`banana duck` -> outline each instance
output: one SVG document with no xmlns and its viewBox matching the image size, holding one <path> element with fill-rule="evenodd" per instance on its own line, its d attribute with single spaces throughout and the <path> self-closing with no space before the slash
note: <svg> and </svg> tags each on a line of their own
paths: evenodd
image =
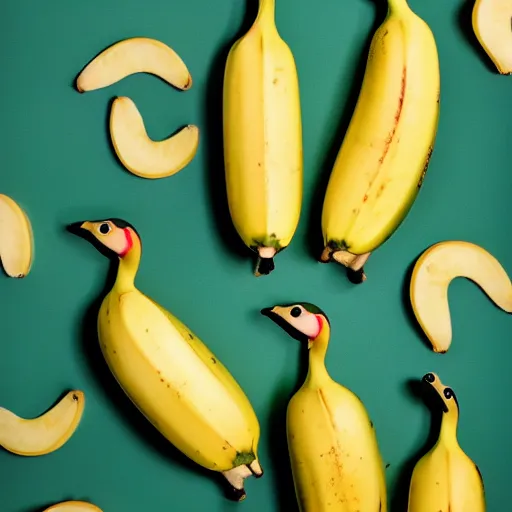
<svg viewBox="0 0 512 512">
<path fill-rule="evenodd" d="M 457 441 L 457 428 L 459 412 L 459 405 L 453 389 L 444 385 L 436 373 L 427 373 L 421 381 L 433 392 L 436 403 L 442 412 L 441 428 L 438 439 L 434 447 L 418 461 L 413 471 L 409 493 L 408 512 L 486 512 L 485 500 L 484 484 L 479 470 L 475 463 L 463 452 Z"/>
<path fill-rule="evenodd" d="M 387 512 L 387 497 L 384 469 L 373 425 L 362 402 L 355 394 L 332 379 L 324 364 L 330 336 L 330 323 L 326 314 L 313 304 L 297 303 L 292 305 L 279 305 L 263 309 L 261 313 L 271 318 L 292 337 L 307 344 L 309 352 L 309 369 L 304 383 L 287 405 L 287 434 L 291 465 L 298 505 L 301 512 L 321 512 L 326 511 L 349 512 Z"/>
<path fill-rule="evenodd" d="M 221 362 L 191 330 L 170 313 L 138 290 L 134 283 L 141 256 L 141 239 L 133 226 L 123 220 L 111 218 L 107 220 L 78 222 L 69 226 L 69 231 L 87 239 L 105 254 L 118 260 L 117 278 L 113 286 L 102 302 L 98 317 L 98 332 L 102 353 L 110 369 L 125 392 L 147 419 L 176 447 L 199 465 L 222 474 L 229 483 L 230 498 L 239 501 L 245 498 L 244 481 L 250 475 L 263 476 L 257 453 L 260 430 L 258 420 L 248 399 L 241 388 Z"/>
</svg>

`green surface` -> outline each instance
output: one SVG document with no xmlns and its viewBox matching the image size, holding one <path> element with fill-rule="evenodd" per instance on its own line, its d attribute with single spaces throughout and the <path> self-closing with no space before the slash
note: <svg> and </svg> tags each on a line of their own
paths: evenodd
<svg viewBox="0 0 512 512">
<path fill-rule="evenodd" d="M 305 192 L 300 226 L 290 247 L 278 256 L 273 275 L 256 279 L 252 274 L 253 259 L 235 235 L 227 215 L 223 178 L 220 102 L 224 63 L 229 47 L 254 16 L 257 0 L 186 0 L 108 0 L 34 2 L 7 0 L 3 5 L 0 26 L 2 76 L 0 102 L 2 168 L 0 190 L 18 200 L 30 215 L 35 232 L 36 258 L 31 274 L 23 281 L 1 278 L 0 404 L 25 417 L 38 416 L 68 388 L 84 389 L 87 402 L 82 424 L 67 445 L 51 455 L 26 459 L 0 450 L 0 511 L 31 512 L 64 499 L 88 499 L 107 512 L 154 511 L 280 511 L 296 509 L 289 467 L 284 427 L 286 403 L 305 375 L 299 364 L 300 346 L 258 312 L 263 307 L 298 300 L 313 302 L 328 313 L 333 327 L 327 367 L 335 378 L 361 396 L 373 419 L 385 462 L 392 510 L 403 510 L 410 469 L 428 436 L 431 415 L 423 403 L 409 393 L 408 382 L 434 370 L 457 392 L 461 408 L 459 436 L 462 447 L 480 466 L 486 485 L 489 512 L 508 509 L 512 419 L 509 394 L 512 387 L 510 316 L 495 307 L 473 283 L 459 279 L 449 288 L 455 340 L 447 355 L 435 355 L 423 342 L 410 318 L 406 292 L 408 267 L 432 242 L 457 238 L 475 242 L 489 250 L 512 274 L 510 139 L 512 131 L 512 77 L 498 76 L 476 48 L 470 25 L 471 3 L 411 0 L 412 8 L 429 23 L 437 39 L 442 73 L 441 112 L 438 140 L 421 194 L 400 230 L 369 260 L 365 285 L 351 286 L 340 266 L 317 264 L 320 208 L 326 179 L 360 85 L 369 38 L 385 13 L 369 0 L 336 1 L 277 0 L 277 24 L 295 54 L 299 72 L 304 130 Z M 166 445 L 124 397 L 110 377 L 96 351 L 95 318 L 86 312 L 103 292 L 109 262 L 89 244 L 63 231 L 68 222 L 114 216 L 133 222 L 142 236 L 144 251 L 137 282 L 139 288 L 176 314 L 212 348 L 237 378 L 254 405 L 262 426 L 260 457 L 266 471 L 263 479 L 247 481 L 247 500 L 239 505 L 226 501 L 216 478 L 194 469 Z M 123 170 L 110 149 L 106 128 L 109 101 L 116 95 L 128 95 L 137 103 L 152 138 L 164 138 L 184 123 L 198 123 L 202 136 L 198 155 L 184 171 L 163 181 L 142 180 Z M 71 88 L 78 71 L 96 54 L 117 40 L 138 35 L 155 37 L 174 47 L 189 66 L 195 85 L 183 94 L 152 76 L 135 75 L 111 87 L 82 95 Z"/>
</svg>

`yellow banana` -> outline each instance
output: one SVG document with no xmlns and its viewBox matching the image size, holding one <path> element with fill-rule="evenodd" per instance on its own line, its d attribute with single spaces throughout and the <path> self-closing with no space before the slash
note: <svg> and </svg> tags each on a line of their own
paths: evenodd
<svg viewBox="0 0 512 512">
<path fill-rule="evenodd" d="M 309 370 L 305 381 L 299 390 L 290 400 L 287 411 L 287 434 L 291 465 L 298 505 L 301 512 L 387 512 L 387 495 L 384 468 L 378 445 L 374 427 L 362 402 L 353 392 L 334 381 L 329 375 L 325 366 L 325 359 L 330 333 L 330 325 L 327 316 L 315 305 L 307 303 L 298 303 L 291 305 L 280 305 L 263 309 L 262 313 L 272 319 L 298 341 L 307 342 L 309 350 Z"/>
<path fill-rule="evenodd" d="M 238 384 L 221 362 L 192 331 L 170 313 L 138 290 L 134 283 L 141 256 L 141 240 L 134 227 L 119 218 L 101 221 L 85 221 L 68 226 L 70 231 L 88 239 L 102 251 L 119 261 L 116 282 L 103 300 L 98 317 L 98 333 L 102 352 L 111 371 L 125 392 L 144 415 L 169 441 L 194 462 L 210 470 L 222 473 L 230 485 L 231 497 L 238 501 L 245 498 L 244 479 L 253 474 L 258 477 L 263 474 L 257 454 L 260 431 L 258 420 L 248 399 Z"/>
<path fill-rule="evenodd" d="M 477 466 L 462 450 L 457 439 L 457 427 L 459 411 L 459 406 L 454 390 L 444 385 L 435 373 L 428 373 L 423 378 L 423 382 L 430 386 L 435 394 L 435 398 L 443 413 L 440 433 L 438 440 L 432 449 L 420 459 L 414 468 L 411 479 L 409 494 L 408 512 L 486 512 L 484 485 L 481 474 Z"/>
<path fill-rule="evenodd" d="M 439 111 L 440 75 L 437 49 L 434 37 L 428 25 L 411 10 L 405 0 L 389 0 L 388 14 L 372 39 L 360 94 L 349 126 L 335 161 L 324 199 L 322 218 L 324 249 L 320 259 L 324 262 L 337 261 L 347 267 L 349 280 L 358 284 L 366 279 L 364 265 L 370 253 L 384 243 L 397 229 L 411 208 L 423 181 L 433 148 L 437 131 Z"/>
<path fill-rule="evenodd" d="M 225 169 L 228 205 L 233 223 L 244 244 L 258 254 L 255 275 L 269 274 L 274 268 L 274 256 L 289 245 L 297 227 L 301 209 L 303 178 L 302 132 L 298 77 L 294 58 L 289 48 L 280 36 L 275 24 L 275 0 L 260 0 L 259 12 L 250 30 L 234 44 L 228 56 L 225 70 L 223 108 Z"/>
</svg>

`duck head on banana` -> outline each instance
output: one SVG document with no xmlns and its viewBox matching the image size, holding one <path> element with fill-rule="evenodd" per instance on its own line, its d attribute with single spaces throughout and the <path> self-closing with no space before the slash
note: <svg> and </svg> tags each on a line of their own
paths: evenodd
<svg viewBox="0 0 512 512">
<path fill-rule="evenodd" d="M 425 386 L 434 409 L 439 412 L 442 412 L 441 425 L 441 430 L 439 438 L 441 442 L 451 443 L 456 442 L 457 427 L 459 414 L 459 405 L 453 389 L 443 384 L 438 375 L 431 372 L 423 375 L 422 382 Z"/>
<path fill-rule="evenodd" d="M 432 398 L 431 409 L 442 414 L 440 430 L 437 441 L 431 449 L 419 459 L 414 468 L 411 478 L 408 501 L 408 512 L 428 512 L 432 510 L 475 512 L 485 512 L 486 508 L 484 486 L 482 476 L 476 464 L 461 448 L 457 439 L 457 430 L 459 414 L 459 404 L 452 387 L 445 386 L 437 374 L 431 372 L 423 375 L 422 382 L 429 394 L 426 398 Z"/>
<path fill-rule="evenodd" d="M 307 343 L 309 360 L 308 373 L 302 385 L 289 401 L 286 414 L 287 441 L 297 500 L 301 511 L 338 510 L 358 510 L 386 512 L 386 490 L 384 469 L 373 424 L 364 405 L 357 395 L 331 378 L 326 368 L 325 361 L 330 335 L 330 323 L 326 314 L 314 304 L 302 302 L 288 305 L 277 305 L 260 311 L 279 325 L 294 339 Z"/>
<path fill-rule="evenodd" d="M 272 307 L 262 309 L 261 313 L 271 319 L 293 338 L 301 342 L 307 343 L 309 351 L 309 370 L 308 377 L 326 375 L 325 365 L 324 362 L 330 335 L 330 324 L 327 315 L 319 308 L 313 304 L 305 302 L 301 302 L 287 305 L 276 305 Z"/>
<path fill-rule="evenodd" d="M 103 254 L 109 258 L 119 260 L 119 265 L 117 278 L 115 286 L 119 288 L 129 289 L 133 288 L 135 276 L 139 266 L 142 248 L 140 236 L 132 225 L 124 220 L 116 218 L 101 220 L 79 221 L 68 226 L 68 231 L 81 237 L 87 240 L 99 250 Z"/>
</svg>

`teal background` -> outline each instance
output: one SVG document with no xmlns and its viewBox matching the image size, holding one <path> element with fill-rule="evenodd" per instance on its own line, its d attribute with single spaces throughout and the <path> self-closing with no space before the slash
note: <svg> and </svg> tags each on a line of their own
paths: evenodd
<svg viewBox="0 0 512 512">
<path fill-rule="evenodd" d="M 285 438 L 286 403 L 305 377 L 300 355 L 304 349 L 258 312 L 262 307 L 299 300 L 314 302 L 328 313 L 333 327 L 327 362 L 331 376 L 360 395 L 373 418 L 385 464 L 392 512 L 403 510 L 412 466 L 428 440 L 431 415 L 425 404 L 410 391 L 410 382 L 433 370 L 456 391 L 461 407 L 459 434 L 461 446 L 479 466 L 485 479 L 489 512 L 505 511 L 509 504 L 512 415 L 510 411 L 511 316 L 496 308 L 472 282 L 458 278 L 449 290 L 455 340 L 448 354 L 436 355 L 426 346 L 411 317 L 407 294 L 410 265 L 429 245 L 444 239 L 464 239 L 484 246 L 512 273 L 510 226 L 512 104 L 511 77 L 499 76 L 478 49 L 470 25 L 471 2 L 410 0 L 410 5 L 432 28 L 439 47 L 442 87 L 438 139 L 422 191 L 402 227 L 369 259 L 365 285 L 350 285 L 341 266 L 319 264 L 320 212 L 327 177 L 359 91 L 369 39 L 385 15 L 384 1 L 277 0 L 276 24 L 295 55 L 300 80 L 304 138 L 304 199 L 300 225 L 291 246 L 278 257 L 273 275 L 258 279 L 252 276 L 253 259 L 233 231 L 227 212 L 223 180 L 221 99 L 223 70 L 228 49 L 254 18 L 257 0 L 144 0 L 90 0 L 86 2 L 5 0 L 0 19 L 1 67 L 1 190 L 22 204 L 32 220 L 37 254 L 31 273 L 23 281 L 0 277 L 0 404 L 27 418 L 41 414 L 71 387 L 86 392 L 86 410 L 77 432 L 61 450 L 38 458 L 23 458 L 0 450 L 0 509 L 4 512 L 34 512 L 64 499 L 87 499 L 108 512 L 151 511 L 280 511 L 296 509 Z M 111 378 L 97 350 L 94 307 L 104 294 L 109 262 L 89 244 L 65 232 L 67 222 L 116 216 L 132 222 L 142 235 L 144 251 L 137 282 L 140 289 L 164 305 L 190 326 L 230 369 L 250 397 L 262 426 L 260 457 L 266 471 L 263 479 L 247 481 L 247 500 L 237 505 L 226 500 L 215 476 L 198 469 L 169 447 L 134 409 Z M 201 130 L 201 146 L 191 165 L 173 177 L 155 181 L 140 179 L 123 170 L 112 152 L 106 128 L 109 103 L 117 95 L 129 95 L 141 110 L 149 135 L 161 140 L 185 123 L 197 123 Z M 185 94 L 148 75 L 134 75 L 108 88 L 81 95 L 72 88 L 76 75 L 93 56 L 119 39 L 141 35 L 160 39 L 178 51 L 193 74 L 194 86 Z"/>
</svg>

